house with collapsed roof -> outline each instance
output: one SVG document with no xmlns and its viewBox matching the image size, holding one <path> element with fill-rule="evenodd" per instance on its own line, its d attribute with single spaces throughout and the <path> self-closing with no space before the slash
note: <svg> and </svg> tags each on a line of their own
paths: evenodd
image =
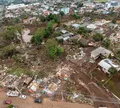
<svg viewBox="0 0 120 108">
<path fill-rule="evenodd" d="M 108 59 L 104 59 L 102 60 L 98 63 L 98 66 L 106 73 L 110 74 L 109 70 L 112 66 L 113 67 L 118 71 L 120 71 L 120 66 L 115 64 L 112 60 Z"/>
<path fill-rule="evenodd" d="M 49 84 L 47 88 L 46 86 L 43 90 L 43 92 L 47 94 L 49 96 L 55 95 L 54 94 L 56 90 L 57 92 L 58 86 L 56 83 L 53 82 Z"/>
<path fill-rule="evenodd" d="M 109 55 L 114 56 L 113 52 L 103 47 L 98 47 L 98 48 L 92 51 L 91 54 L 91 58 L 93 58 L 95 60 L 101 56 L 106 57 L 108 57 L 111 56 Z"/>
<path fill-rule="evenodd" d="M 40 82 L 42 81 L 34 80 L 33 80 L 27 88 L 28 88 L 30 93 L 33 93 L 37 91 L 40 87 Z"/>
</svg>

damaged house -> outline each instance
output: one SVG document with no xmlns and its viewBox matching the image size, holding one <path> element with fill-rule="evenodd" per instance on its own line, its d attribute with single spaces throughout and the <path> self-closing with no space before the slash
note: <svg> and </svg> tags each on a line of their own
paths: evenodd
<svg viewBox="0 0 120 108">
<path fill-rule="evenodd" d="M 102 56 L 104 57 L 108 57 L 111 56 L 109 55 L 114 56 L 113 52 L 109 50 L 104 48 L 105 47 L 98 47 L 98 48 L 92 51 L 91 54 L 91 59 L 92 57 L 95 61 L 98 57 Z"/>
</svg>

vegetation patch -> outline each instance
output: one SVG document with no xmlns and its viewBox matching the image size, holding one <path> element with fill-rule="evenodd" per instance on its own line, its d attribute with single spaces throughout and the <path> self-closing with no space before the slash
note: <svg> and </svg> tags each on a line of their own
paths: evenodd
<svg viewBox="0 0 120 108">
<path fill-rule="evenodd" d="M 15 66 L 13 67 L 7 71 L 9 72 L 7 73 L 19 76 L 23 74 L 26 75 L 33 76 L 33 72 L 27 69 Z"/>
</svg>

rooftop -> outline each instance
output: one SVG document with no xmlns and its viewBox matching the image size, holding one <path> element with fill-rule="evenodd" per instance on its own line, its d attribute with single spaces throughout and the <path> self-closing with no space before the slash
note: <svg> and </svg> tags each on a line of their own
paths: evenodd
<svg viewBox="0 0 120 108">
<path fill-rule="evenodd" d="M 110 56 L 108 55 L 113 54 L 112 51 L 109 50 L 104 48 L 105 47 L 100 47 L 96 49 L 91 52 L 91 54 L 95 57 L 100 55 L 101 54 L 104 56 Z"/>
</svg>

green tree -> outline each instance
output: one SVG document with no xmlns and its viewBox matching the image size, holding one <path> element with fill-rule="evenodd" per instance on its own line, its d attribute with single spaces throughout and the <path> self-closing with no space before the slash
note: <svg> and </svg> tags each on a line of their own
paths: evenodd
<svg viewBox="0 0 120 108">
<path fill-rule="evenodd" d="M 65 14 L 63 11 L 60 11 L 59 14 L 63 17 Z"/>
<path fill-rule="evenodd" d="M 104 47 L 109 48 L 110 44 L 110 40 L 108 39 L 107 39 L 103 41 L 102 44 Z"/>
<path fill-rule="evenodd" d="M 41 43 L 43 40 L 45 32 L 45 29 L 43 28 L 38 28 L 31 40 L 31 42 L 37 44 L 37 45 L 41 44 Z"/>
<path fill-rule="evenodd" d="M 46 28 L 45 29 L 45 37 L 49 37 L 49 36 L 53 31 L 53 26 L 55 22 L 52 20 L 53 21 L 49 21 Z"/>
<path fill-rule="evenodd" d="M 118 50 L 117 53 L 118 58 L 120 58 L 120 50 Z"/>
<path fill-rule="evenodd" d="M 110 69 L 109 67 L 108 73 L 109 71 L 111 75 L 113 75 L 117 73 L 117 69 L 113 67 L 111 67 Z"/>
<path fill-rule="evenodd" d="M 49 21 L 46 28 L 44 30 L 44 37 L 47 38 L 48 38 L 53 31 L 53 27 L 54 21 Z"/>
<path fill-rule="evenodd" d="M 42 15 L 38 18 L 40 18 L 41 22 L 45 22 L 46 21 L 46 17 Z"/>
<path fill-rule="evenodd" d="M 54 20 L 54 14 L 49 14 L 47 17 L 48 22 L 49 21 Z"/>
<path fill-rule="evenodd" d="M 22 42 L 23 42 L 22 34 L 24 26 L 22 24 L 18 24 L 14 26 L 16 27 L 15 28 L 19 35 Z"/>
<path fill-rule="evenodd" d="M 58 46 L 57 43 L 58 42 L 54 39 L 48 39 L 46 45 L 47 54 L 50 58 L 54 59 L 59 55 L 61 55 L 64 51 L 64 49 L 63 48 Z"/>
<path fill-rule="evenodd" d="M 13 108 L 15 106 L 12 105 L 10 105 L 6 108 Z"/>
<path fill-rule="evenodd" d="M 55 31 L 53 34 L 54 37 L 58 37 L 59 36 L 63 34 L 59 31 Z"/>
<path fill-rule="evenodd" d="M 112 21 L 113 24 L 116 24 L 116 20 L 114 18 Z"/>
<path fill-rule="evenodd" d="M 10 41 L 11 42 L 17 39 L 17 35 L 16 30 L 14 26 L 8 26 L 10 27 L 6 27 L 8 28 L 4 31 L 3 36 L 4 39 Z"/>
<path fill-rule="evenodd" d="M 35 20 L 31 23 L 36 27 L 38 27 L 40 23 L 39 21 Z"/>
<path fill-rule="evenodd" d="M 70 16 L 75 19 L 80 19 L 81 18 L 79 14 L 77 13 L 73 13 L 75 14 L 71 14 Z"/>
<path fill-rule="evenodd" d="M 54 21 L 58 23 L 60 20 L 60 19 L 59 15 L 53 14 L 49 14 L 47 17 L 47 21 Z"/>
<path fill-rule="evenodd" d="M 82 35 L 83 35 L 84 38 L 88 38 L 89 34 L 91 31 L 92 30 L 89 30 L 83 27 L 80 27 L 77 32 Z"/>
<path fill-rule="evenodd" d="M 64 49 L 63 48 L 58 46 L 57 49 L 57 55 L 61 55 L 64 51 Z"/>
<path fill-rule="evenodd" d="M 21 23 L 20 22 L 20 18 L 16 17 L 18 18 L 14 18 L 13 21 L 15 24 Z"/>
<path fill-rule="evenodd" d="M 47 28 L 51 33 L 53 29 L 53 27 L 54 21 L 50 21 L 49 23 L 48 21 Z"/>
<path fill-rule="evenodd" d="M 89 36 L 87 33 L 82 36 L 87 39 Z"/>
<path fill-rule="evenodd" d="M 16 51 L 16 50 L 14 46 L 12 45 L 8 45 L 0 49 L 0 58 L 3 58 L 12 57 L 14 53 L 15 55 Z"/>
<path fill-rule="evenodd" d="M 79 2 L 77 4 L 77 8 L 83 7 L 83 3 Z"/>
<path fill-rule="evenodd" d="M 49 37 L 51 33 L 50 29 L 46 28 L 45 27 L 44 37 L 47 38 Z"/>
<path fill-rule="evenodd" d="M 96 41 L 102 41 L 103 39 L 103 35 L 98 33 L 94 35 L 93 34 L 93 39 Z"/>
<path fill-rule="evenodd" d="M 86 34 L 88 32 L 87 29 L 83 28 L 85 27 L 80 27 L 77 32 L 80 34 Z"/>
</svg>

